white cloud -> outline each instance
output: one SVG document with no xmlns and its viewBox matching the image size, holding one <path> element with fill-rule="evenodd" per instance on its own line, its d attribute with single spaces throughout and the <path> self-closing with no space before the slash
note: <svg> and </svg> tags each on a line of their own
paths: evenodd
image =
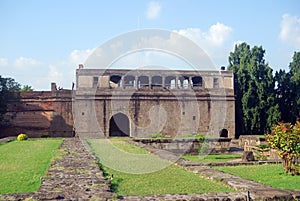
<svg viewBox="0 0 300 201">
<path fill-rule="evenodd" d="M 223 24 L 222 24 L 218 22 L 218 23 L 211 26 L 209 30 L 208 36 L 207 36 L 208 38 L 214 45 L 219 46 L 223 45 L 224 42 L 229 38 L 230 38 L 232 32 L 232 28 Z"/>
<path fill-rule="evenodd" d="M 152 2 L 149 2 L 147 10 L 147 18 L 150 19 L 154 19 L 159 17 L 161 11 L 161 7 L 160 3 L 154 1 L 150 1 Z"/>
<path fill-rule="evenodd" d="M 38 61 L 31 58 L 21 57 L 18 58 L 14 61 L 13 66 L 19 69 L 32 69 L 32 67 L 35 67 L 41 65 L 41 62 Z"/>
<path fill-rule="evenodd" d="M 198 28 L 190 28 L 174 31 L 192 40 L 197 44 L 207 53 L 214 63 L 216 67 L 227 64 L 229 52 L 232 51 L 232 44 L 234 43 L 231 38 L 233 30 L 231 27 L 218 22 L 210 27 L 208 31 L 203 31 Z"/>
<path fill-rule="evenodd" d="M 0 58 L 0 67 L 4 67 L 8 65 L 8 60 L 5 58 Z"/>
<path fill-rule="evenodd" d="M 86 50 L 74 50 L 70 53 L 69 58 L 70 63 L 74 65 L 83 64 L 88 57 L 95 49 L 88 49 Z"/>
<path fill-rule="evenodd" d="M 53 65 L 49 65 L 49 69 L 48 78 L 50 82 L 53 82 L 62 83 L 64 77 L 63 73 L 59 71 L 57 67 Z"/>
<path fill-rule="evenodd" d="M 178 33 L 189 38 L 195 42 L 201 45 L 202 43 L 207 44 L 211 46 L 222 46 L 231 36 L 232 32 L 232 28 L 218 22 L 218 23 L 215 24 L 211 26 L 208 32 L 203 32 L 198 28 L 193 28 L 183 29 L 176 31 L 174 31 Z"/>
<path fill-rule="evenodd" d="M 300 49 L 300 18 L 299 18 L 296 16 L 292 16 L 288 14 L 284 14 L 282 17 L 281 22 L 281 28 L 279 36 L 280 40 L 285 43 L 295 48 Z"/>
</svg>

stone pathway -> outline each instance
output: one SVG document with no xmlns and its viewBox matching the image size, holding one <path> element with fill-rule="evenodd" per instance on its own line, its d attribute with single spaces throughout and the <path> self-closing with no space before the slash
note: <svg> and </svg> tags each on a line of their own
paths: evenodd
<svg viewBox="0 0 300 201">
<path fill-rule="evenodd" d="M 110 200 L 117 197 L 111 192 L 109 187 L 110 181 L 104 178 L 102 173 L 99 168 L 96 160 L 79 139 L 73 138 L 65 138 L 59 150 L 62 155 L 61 159 L 57 159 L 50 167 L 46 175 L 43 179 L 40 189 L 35 193 L 29 193 L 4 195 L 0 195 L 0 200 L 26 200 L 26 198 L 31 198 L 34 200 Z"/>
<path fill-rule="evenodd" d="M 0 143 L 3 142 L 9 142 L 16 139 L 16 137 L 6 137 L 4 138 L 0 138 Z"/>
</svg>

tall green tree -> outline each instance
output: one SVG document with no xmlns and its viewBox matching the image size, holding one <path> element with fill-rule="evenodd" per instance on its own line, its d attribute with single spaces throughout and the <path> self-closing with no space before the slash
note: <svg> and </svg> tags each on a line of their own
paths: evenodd
<svg viewBox="0 0 300 201">
<path fill-rule="evenodd" d="M 292 112 L 295 117 L 298 118 L 300 117 L 300 52 L 294 52 L 293 58 L 292 61 L 289 66 L 291 75 L 291 82 L 293 87 L 293 91 L 294 97 L 295 98 L 292 102 Z"/>
<path fill-rule="evenodd" d="M 21 85 L 12 78 L 4 78 L 0 76 L 0 126 L 4 123 L 3 119 L 3 115 L 6 113 L 7 109 L 7 100 L 14 98 L 14 99 L 18 98 L 14 92 L 16 92 L 20 91 L 21 87 Z"/>
<path fill-rule="evenodd" d="M 295 100 L 296 93 L 295 92 L 294 86 L 291 81 L 291 73 L 289 72 L 286 73 L 285 70 L 280 70 L 275 73 L 276 89 L 276 101 L 279 106 L 279 111 L 280 109 L 281 116 L 280 120 L 286 122 L 292 122 L 294 123 L 296 119 L 296 115 L 294 114 L 293 107 Z"/>
<path fill-rule="evenodd" d="M 284 70 L 279 70 L 279 71 L 275 73 L 276 87 L 276 100 L 279 106 L 279 107 L 281 114 L 281 120 L 285 122 L 290 122 L 295 123 L 298 117 L 299 119 L 300 115 L 300 52 L 294 52 L 294 54 L 292 60 L 289 65 L 289 72 L 285 72 Z"/>
<path fill-rule="evenodd" d="M 275 102 L 274 81 L 271 67 L 265 62 L 264 58 L 265 50 L 261 47 L 254 46 L 252 49 L 247 43 L 243 43 L 235 46 L 235 51 L 230 53 L 228 69 L 233 71 L 234 75 L 234 83 L 236 99 L 236 130 L 237 134 L 262 134 L 268 131 L 272 126 L 280 117 L 279 108 Z"/>
</svg>

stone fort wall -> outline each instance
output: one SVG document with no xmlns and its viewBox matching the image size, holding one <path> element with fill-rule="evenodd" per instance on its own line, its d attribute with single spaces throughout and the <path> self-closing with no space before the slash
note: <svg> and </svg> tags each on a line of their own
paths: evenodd
<svg viewBox="0 0 300 201">
<path fill-rule="evenodd" d="M 51 91 L 41 91 L 23 92 L 15 94 L 15 98 L 9 101 L 7 107 L 7 112 L 4 117 L 4 121 L 8 123 L 0 129 L 0 137 L 15 136 L 21 133 L 26 133 L 30 137 L 40 137 L 43 135 L 49 135 L 52 137 L 69 137 L 73 136 L 72 97 L 72 90 L 57 90 L 53 82 Z"/>
<path fill-rule="evenodd" d="M 74 106 L 76 110 L 74 118 L 76 132 L 85 137 L 100 137 L 115 136 L 114 132 L 119 132 L 119 135 L 127 135 L 133 137 L 147 137 L 151 134 L 155 134 L 159 133 L 171 136 L 200 133 L 206 135 L 211 135 L 218 136 L 221 130 L 225 130 L 230 138 L 235 136 L 235 103 L 233 85 L 233 74 L 229 71 L 211 71 L 201 72 L 183 71 L 160 71 L 142 70 L 138 71 L 120 70 L 82 69 L 77 69 L 77 81 L 76 98 Z M 116 126 L 118 119 L 122 122 L 127 122 L 127 125 L 120 123 Z M 114 129 L 111 127 L 120 127 Z"/>
<path fill-rule="evenodd" d="M 235 104 L 233 84 L 233 74 L 229 71 L 209 71 L 201 72 L 183 71 L 153 71 L 145 70 L 139 71 L 117 70 L 85 69 L 77 69 L 76 76 L 76 90 L 56 90 L 56 84 L 52 84 L 51 91 L 42 91 L 24 92 L 17 94 L 17 98 L 10 100 L 8 104 L 8 111 L 5 115 L 5 120 L 9 123 L 0 129 L 0 137 L 11 136 L 25 133 L 32 137 L 40 137 L 47 134 L 53 137 L 72 137 L 75 132 L 82 137 L 103 137 L 123 135 L 133 137 L 147 137 L 151 134 L 162 134 L 173 136 L 198 133 L 217 136 L 223 130 L 230 138 L 235 136 Z"/>
</svg>

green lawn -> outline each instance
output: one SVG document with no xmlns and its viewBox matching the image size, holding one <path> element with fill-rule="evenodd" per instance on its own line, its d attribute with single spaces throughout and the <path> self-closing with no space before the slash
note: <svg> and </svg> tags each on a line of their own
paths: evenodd
<svg viewBox="0 0 300 201">
<path fill-rule="evenodd" d="M 226 162 L 231 160 L 240 159 L 243 157 L 239 154 L 216 154 L 214 155 L 207 155 L 203 156 L 197 155 L 186 155 L 182 156 L 182 158 L 195 162 Z"/>
<path fill-rule="evenodd" d="M 202 178 L 201 175 L 197 175 L 184 169 L 159 158 L 155 155 L 148 153 L 144 150 L 119 139 L 106 140 L 94 139 L 88 140 L 88 141 L 98 158 L 99 157 L 100 161 L 104 166 L 104 170 L 110 175 L 114 175 L 112 180 L 114 191 L 119 195 L 137 195 L 160 194 L 206 193 L 209 192 L 232 192 L 233 190 L 220 183 Z M 115 164 L 112 164 L 112 160 L 116 160 Z"/>
<path fill-rule="evenodd" d="M 233 166 L 213 167 L 216 169 L 245 178 L 253 180 L 267 185 L 282 189 L 293 189 L 300 190 L 300 176 L 296 176 L 286 175 L 284 172 L 282 164 L 263 164 L 265 165 L 261 165 L 239 166 Z"/>
<path fill-rule="evenodd" d="M 62 139 L 40 139 L 36 140 L 20 141 L 15 141 L 7 143 L 0 143 L 0 194 L 3 194 L 19 192 L 33 192 L 37 191 L 41 183 L 41 178 L 45 175 L 48 168 L 51 162 L 53 156 L 62 142 Z"/>
</svg>

